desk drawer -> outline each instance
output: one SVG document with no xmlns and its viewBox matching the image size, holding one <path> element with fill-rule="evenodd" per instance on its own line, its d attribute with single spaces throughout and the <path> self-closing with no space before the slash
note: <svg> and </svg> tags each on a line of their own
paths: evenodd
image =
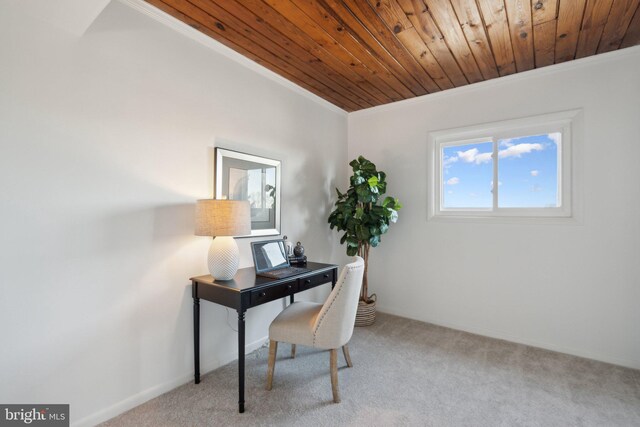
<svg viewBox="0 0 640 427">
<path fill-rule="evenodd" d="M 332 270 L 330 271 L 322 272 L 315 275 L 299 279 L 298 280 L 298 284 L 300 291 L 307 290 L 322 284 L 328 283 L 332 283 L 334 279 L 334 271 Z"/>
<path fill-rule="evenodd" d="M 298 291 L 298 285 L 296 281 L 292 281 L 276 286 L 267 289 L 259 290 L 255 290 L 251 292 L 251 306 L 254 306 L 268 302 L 285 297 L 289 295 L 293 294 Z"/>
</svg>

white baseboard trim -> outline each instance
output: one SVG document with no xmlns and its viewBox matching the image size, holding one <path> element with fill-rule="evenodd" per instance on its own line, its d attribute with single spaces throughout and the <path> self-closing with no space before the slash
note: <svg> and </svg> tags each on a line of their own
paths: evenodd
<svg viewBox="0 0 640 427">
<path fill-rule="evenodd" d="M 531 340 L 500 331 L 482 328 L 444 321 L 440 319 L 427 316 L 415 316 L 407 314 L 406 310 L 401 310 L 385 305 L 383 306 L 378 306 L 378 311 L 382 313 L 386 313 L 398 316 L 449 328 L 478 335 L 494 338 L 516 343 L 576 356 L 603 362 L 634 369 L 640 369 L 640 361 L 621 359 L 585 350 L 567 347 L 550 343 Z"/>
<path fill-rule="evenodd" d="M 149 388 L 131 396 L 119 402 L 104 409 L 98 411 L 77 421 L 71 422 L 71 426 L 76 427 L 94 426 L 110 419 L 163 394 L 180 386 L 193 381 L 193 371 L 181 375 L 177 378 Z M 231 351 L 221 356 L 219 360 L 213 361 L 212 360 L 201 362 L 201 373 L 203 375 L 237 359 L 237 354 Z M 267 335 L 245 346 L 245 354 L 251 353 L 262 346 L 269 340 Z M 71 410 L 73 414 L 73 408 Z"/>
</svg>

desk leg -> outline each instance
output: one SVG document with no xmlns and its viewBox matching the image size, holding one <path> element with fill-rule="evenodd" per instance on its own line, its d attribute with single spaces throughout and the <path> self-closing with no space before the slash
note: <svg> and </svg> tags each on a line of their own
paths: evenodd
<svg viewBox="0 0 640 427">
<path fill-rule="evenodd" d="M 294 294 L 291 294 L 290 297 L 290 304 L 293 304 L 294 302 Z"/>
<path fill-rule="evenodd" d="M 239 385 L 239 413 L 244 413 L 244 391 L 245 369 L 245 311 L 241 310 L 238 310 L 238 363 Z"/>
<path fill-rule="evenodd" d="M 194 335 L 194 376 L 195 384 L 200 384 L 200 374 L 199 351 L 199 346 L 200 336 L 199 332 L 200 316 L 200 307 L 199 305 L 200 299 L 195 297 L 193 299 L 194 306 L 193 307 Z"/>
</svg>

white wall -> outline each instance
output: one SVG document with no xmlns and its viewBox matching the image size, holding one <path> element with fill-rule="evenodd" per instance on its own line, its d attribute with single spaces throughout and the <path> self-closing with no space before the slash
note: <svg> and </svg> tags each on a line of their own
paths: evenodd
<svg viewBox="0 0 640 427">
<path fill-rule="evenodd" d="M 0 288 L 0 336 L 0 403 L 70 403 L 73 423 L 90 424 L 101 421 L 192 378 L 192 315 L 189 277 L 207 273 L 205 258 L 210 239 L 193 235 L 195 199 L 212 197 L 212 148 L 218 137 L 226 140 L 223 146 L 283 160 L 282 230 L 294 240 L 302 240 L 311 258 L 321 261 L 344 261 L 343 250 L 326 224 L 334 185 L 346 181 L 346 114 L 245 67 L 118 2 L 111 2 L 81 38 L 33 18 L 13 3 L 0 3 Z M 202 302 L 202 364 L 206 371 L 236 358 L 236 335 L 226 324 L 226 309 Z M 283 307 L 276 301 L 247 312 L 247 342 L 261 344 L 270 321 Z M 248 239 L 239 240 L 242 267 L 252 265 Z M 305 296 L 319 299 L 329 291 L 322 289 Z"/>
<path fill-rule="evenodd" d="M 371 255 L 370 285 L 377 294 L 380 310 L 425 321 L 628 366 L 640 369 L 640 219 L 640 47 L 617 52 L 390 105 L 349 114 L 349 159 L 362 153 L 388 174 L 388 193 L 399 198 L 404 205 L 398 221 Z M 490 224 L 478 222 L 427 222 L 427 134 L 431 131 L 579 108 L 583 109 L 583 122 L 579 124 L 577 144 L 581 154 L 582 216 L 580 225 Z"/>
</svg>

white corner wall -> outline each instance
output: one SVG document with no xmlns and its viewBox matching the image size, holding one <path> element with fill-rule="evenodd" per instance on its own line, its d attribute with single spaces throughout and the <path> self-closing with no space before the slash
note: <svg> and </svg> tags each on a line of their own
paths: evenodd
<svg viewBox="0 0 640 427">
<path fill-rule="evenodd" d="M 640 166 L 640 46 L 446 92 L 349 114 L 349 159 L 362 153 L 388 174 L 388 193 L 399 198 L 404 206 L 399 219 L 371 255 L 370 286 L 377 295 L 380 310 L 433 323 L 640 369 Z M 490 224 L 479 222 L 427 222 L 427 134 L 433 131 L 572 109 L 584 109 L 575 144 L 580 152 L 581 221 L 578 225 Z"/>
<path fill-rule="evenodd" d="M 304 243 L 308 254 L 319 261 L 344 262 L 343 249 L 326 224 L 334 187 L 347 179 L 346 114 L 249 69 L 118 2 L 111 2 L 81 38 L 22 12 L 18 2 L 0 4 L 0 236 L 0 321 L 3 343 L 0 347 L 0 403 L 70 403 L 73 424 L 91 426 L 193 378 L 191 277 L 207 273 L 205 258 L 210 239 L 193 236 L 195 199 L 212 197 L 213 146 L 218 143 L 229 148 L 283 160 L 282 222 L 284 235 Z M 205 372 L 236 358 L 236 334 L 227 324 L 227 310 L 203 301 L 201 358 Z M 276 301 L 247 312 L 247 342 L 261 345 L 271 319 L 283 308 Z M 241 267 L 252 266 L 248 239 L 241 239 Z M 322 298 L 328 290 L 319 290 L 304 297 Z M 236 314 L 230 311 L 230 321 L 235 328 Z"/>
</svg>

